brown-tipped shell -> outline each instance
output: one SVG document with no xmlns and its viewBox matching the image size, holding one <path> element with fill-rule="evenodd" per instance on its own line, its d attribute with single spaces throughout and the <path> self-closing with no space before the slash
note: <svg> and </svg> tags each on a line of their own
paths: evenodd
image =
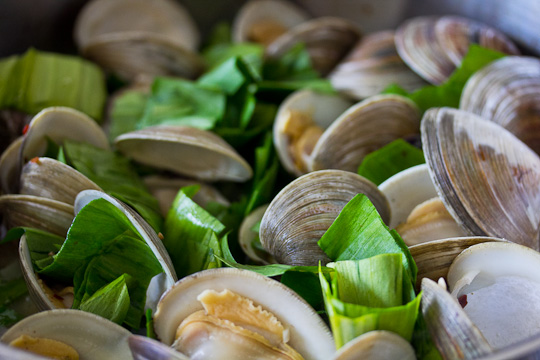
<svg viewBox="0 0 540 360">
<path fill-rule="evenodd" d="M 262 246 L 280 263 L 295 265 L 317 266 L 320 260 L 324 265 L 330 260 L 317 244 L 318 241 L 330 226 L 343 208 L 358 193 L 364 193 L 372 202 L 381 216 L 384 222 L 388 223 L 390 216 L 388 202 L 384 196 L 372 182 L 354 173 L 338 170 L 324 170 L 310 173 L 300 177 L 285 187 L 280 192 L 273 200 L 265 213 L 260 226 L 260 238 Z"/>
</svg>

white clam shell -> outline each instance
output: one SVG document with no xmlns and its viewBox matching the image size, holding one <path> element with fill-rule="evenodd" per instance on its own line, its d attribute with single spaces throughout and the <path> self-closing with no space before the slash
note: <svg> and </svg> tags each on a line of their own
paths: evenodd
<svg viewBox="0 0 540 360">
<path fill-rule="evenodd" d="M 416 360 L 415 350 L 410 343 L 400 336 L 390 331 L 379 330 L 377 331 L 371 331 L 359 336 L 346 344 L 336 352 L 332 360 L 356 360 L 360 358 L 367 360 L 392 360 L 396 359 L 409 360 Z"/>
</svg>

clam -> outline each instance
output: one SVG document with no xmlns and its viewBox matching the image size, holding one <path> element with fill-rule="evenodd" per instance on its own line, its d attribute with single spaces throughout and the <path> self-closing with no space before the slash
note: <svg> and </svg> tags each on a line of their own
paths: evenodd
<svg viewBox="0 0 540 360">
<path fill-rule="evenodd" d="M 232 35 L 234 42 L 255 42 L 267 45 L 283 34 L 288 30 L 308 20 L 309 16 L 302 9 L 290 2 L 279 0 L 254 0 L 246 3 L 240 10 L 236 16 L 233 24 Z"/>
<path fill-rule="evenodd" d="M 336 90 L 346 95 L 359 100 L 379 94 L 387 87 L 392 84 L 397 84 L 409 92 L 413 91 L 425 85 L 425 81 L 409 68 L 399 56 L 395 48 L 394 31 L 380 31 L 363 37 L 329 75 L 329 79 Z"/>
<path fill-rule="evenodd" d="M 538 186 L 540 174 L 540 157 L 512 134 L 492 121 L 485 120 L 467 112 L 449 108 L 429 109 L 425 114 L 422 123 L 422 141 L 431 177 L 439 195 L 446 208 L 462 228 L 470 234 L 490 236 L 509 239 L 537 250 L 540 249 L 540 190 Z"/>
<path fill-rule="evenodd" d="M 443 17 L 419 17 L 408 20 L 397 29 L 395 39 L 397 51 L 403 60 L 420 76 L 431 83 L 436 84 L 442 84 L 460 63 L 471 43 L 477 43 L 482 46 L 510 54 L 519 54 L 517 48 L 505 35 L 486 25 L 465 18 L 453 16 Z"/>
<path fill-rule="evenodd" d="M 0 196 L 0 212 L 8 229 L 20 226 L 31 227 L 47 231 L 60 236 L 65 236 L 70 226 L 73 219 L 74 210 L 73 206 L 59 201 L 36 196 L 28 195 L 10 194 Z"/>
<path fill-rule="evenodd" d="M 369 360 L 391 360 L 395 359 L 412 360 L 416 359 L 414 348 L 402 337 L 392 332 L 381 330 L 368 332 L 352 340 L 338 350 L 332 359 L 335 360 L 355 360 L 359 358 Z"/>
<path fill-rule="evenodd" d="M 193 359 L 221 359 L 257 357 L 272 354 L 278 358 L 282 358 L 329 359 L 334 351 L 334 344 L 328 328 L 314 310 L 293 291 L 276 281 L 250 271 L 227 268 L 202 271 L 182 279 L 164 294 L 158 305 L 154 320 L 155 331 L 160 340 L 167 345 L 171 345 Z"/>
<path fill-rule="evenodd" d="M 200 186 L 199 191 L 193 196 L 192 200 L 200 206 L 204 208 L 208 203 L 215 202 L 228 206 L 229 202 L 215 187 L 201 182 L 180 178 L 173 178 L 156 175 L 152 175 L 144 178 L 143 180 L 149 191 L 159 202 L 162 215 L 166 216 L 171 206 L 176 195 L 181 188 L 187 186 L 196 185 Z"/>
<path fill-rule="evenodd" d="M 104 67 L 115 72 L 124 79 L 131 80 L 140 74 L 159 75 L 174 75 L 192 78 L 202 72 L 203 62 L 195 52 L 199 44 L 199 33 L 192 18 L 180 4 L 169 0 L 149 1 L 139 0 L 121 0 L 117 1 L 95 0 L 88 3 L 77 18 L 74 34 L 79 49 L 83 55 L 97 62 Z"/>
<path fill-rule="evenodd" d="M 33 340 L 25 340 L 24 336 L 38 339 L 43 342 L 55 341 L 71 347 L 78 353 L 81 359 L 132 359 L 127 340 L 130 335 L 129 331 L 97 315 L 77 310 L 52 310 L 39 313 L 23 319 L 12 327 L 1 337 L 0 341 L 7 344 L 14 342 L 29 344 Z M 31 354 L 26 355 L 30 359 Z M 53 355 L 46 353 L 42 355 Z"/>
<path fill-rule="evenodd" d="M 307 171 L 307 160 L 321 133 L 348 108 L 352 105 L 350 101 L 340 96 L 319 93 L 308 90 L 302 90 L 293 93 L 280 105 L 274 124 L 273 139 L 276 150 L 282 164 L 289 173 L 299 176 Z M 309 127 L 315 129 L 308 132 Z M 310 133 L 316 135 L 310 137 Z"/>
<path fill-rule="evenodd" d="M 540 152 L 540 141 L 539 137 L 540 127 L 540 60 L 532 57 L 517 57 L 513 56 L 501 59 L 488 65 L 474 74 L 467 82 L 463 90 L 460 102 L 460 109 L 474 113 L 486 119 L 491 120 L 506 128 L 539 154 Z"/>
<path fill-rule="evenodd" d="M 163 267 L 164 272 L 154 277 L 151 281 L 147 291 L 146 306 L 149 308 L 155 309 L 158 300 L 162 293 L 173 285 L 176 280 L 176 274 L 172 265 L 170 258 L 158 236 L 154 231 L 136 212 L 126 205 L 114 198 L 100 191 L 94 190 L 86 190 L 79 193 L 76 199 L 74 209 L 76 214 L 91 201 L 99 198 L 103 198 L 121 210 L 138 232 L 141 237 L 150 248 Z M 24 234 L 19 243 L 19 251 L 21 266 L 26 281 L 28 285 L 30 295 L 40 310 L 47 310 L 59 308 L 65 308 L 71 306 L 68 299 L 64 303 L 62 296 L 58 296 L 54 291 L 56 290 L 53 285 L 44 283 L 35 272 L 33 266 L 25 236 Z"/>
<path fill-rule="evenodd" d="M 384 196 L 373 183 L 357 174 L 339 170 L 325 170 L 309 173 L 298 178 L 289 184 L 274 198 L 263 216 L 260 227 L 260 238 L 262 246 L 280 263 L 295 265 L 318 265 L 320 260 L 324 265 L 330 260 L 316 243 L 333 222 L 345 205 L 358 193 L 363 193 L 368 196 L 378 211 L 384 222 L 388 223 L 390 216 L 388 202 Z"/>
<path fill-rule="evenodd" d="M 21 136 L 14 141 L 5 149 L 0 158 L 0 193 L 8 194 L 11 193 L 16 193 L 18 189 L 19 171 L 19 161 L 18 157 L 22 143 L 23 137 Z"/>
<path fill-rule="evenodd" d="M 264 264 L 274 263 L 276 262 L 270 254 L 254 245 L 254 242 L 259 233 L 252 229 L 261 221 L 268 207 L 268 203 L 255 209 L 249 215 L 245 217 L 241 224 L 239 229 L 238 240 L 241 248 L 247 256 L 248 258 L 257 263 Z"/>
<path fill-rule="evenodd" d="M 158 168 L 169 170 L 179 174 L 198 179 L 211 181 L 224 180 L 243 182 L 249 179 L 253 172 L 249 165 L 231 146 L 218 136 L 208 131 L 190 127 L 176 126 L 155 126 L 124 134 L 116 138 L 115 143 L 118 150 L 138 162 Z"/>
<path fill-rule="evenodd" d="M 134 360 L 157 360 L 155 359 L 164 360 L 189 360 L 191 359 L 170 347 L 167 346 L 160 342 L 144 336 L 136 335 L 131 335 L 128 340 L 129 346 Z"/>
<path fill-rule="evenodd" d="M 81 173 L 71 167 L 52 158 L 39 157 L 25 164 L 22 170 L 20 184 L 20 194 L 37 196 L 59 201 L 73 205 L 76 197 L 81 191 L 90 189 L 97 190 L 101 190 L 101 188 Z"/>
</svg>

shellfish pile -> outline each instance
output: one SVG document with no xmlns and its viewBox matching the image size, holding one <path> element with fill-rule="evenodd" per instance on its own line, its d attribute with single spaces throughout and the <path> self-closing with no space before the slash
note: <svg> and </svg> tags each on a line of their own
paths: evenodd
<svg viewBox="0 0 540 360">
<path fill-rule="evenodd" d="M 28 286 L 28 305 L 16 308 L 26 295 L 0 303 L 1 312 L 9 301 L 22 319 L 1 330 L 0 358 L 60 357 L 90 359 L 356 359 L 411 359 L 434 356 L 450 359 L 523 357 L 540 353 L 540 278 L 540 69 L 539 48 L 530 45 L 533 32 L 507 34 L 478 21 L 458 16 L 425 16 L 407 19 L 397 29 L 364 34 L 353 21 L 331 16 L 311 18 L 310 11 L 284 0 L 252 0 L 243 4 L 224 39 L 218 31 L 202 52 L 200 31 L 187 8 L 172 0 L 90 0 L 78 15 L 73 34 L 80 56 L 101 68 L 115 90 L 101 107 L 104 125 L 81 111 L 48 100 L 37 114 L 9 108 L 0 114 L 0 128 L 7 133 L 0 161 L 0 213 L 3 256 L 0 260 L 0 288 L 15 277 Z M 404 253 L 403 300 L 408 289 L 421 300 L 413 342 L 382 324 L 374 325 L 342 346 L 322 284 L 337 274 L 336 263 L 365 258 L 354 254 L 337 259 L 326 252 L 320 241 L 359 193 L 375 207 L 378 221 Z M 404 167 L 378 182 L 358 169 L 371 158 L 397 141 L 422 151 L 425 164 Z M 16 59 L 0 60 L 0 74 L 17 75 L 16 68 Z M 418 97 L 425 93 L 437 94 L 436 107 Z M 28 124 L 20 137 L 20 123 L 14 124 L 11 112 Z M 0 96 L 13 84 L 0 78 Z M 482 60 L 469 60 L 474 48 L 481 52 Z M 454 102 L 441 103 L 450 87 Z M 140 329 L 146 315 L 147 337 Z M 331 292 L 343 292 L 333 281 Z"/>
</svg>

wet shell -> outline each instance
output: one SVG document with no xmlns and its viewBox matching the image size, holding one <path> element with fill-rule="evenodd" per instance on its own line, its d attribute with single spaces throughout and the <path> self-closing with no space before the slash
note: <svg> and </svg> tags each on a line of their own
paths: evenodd
<svg viewBox="0 0 540 360">
<path fill-rule="evenodd" d="M 536 152 L 540 154 L 540 60 L 530 57 L 506 57 L 488 65 L 474 74 L 465 85 L 460 102 L 460 109 L 474 113 L 484 118 L 495 122 L 504 127 L 518 137 Z"/>
<path fill-rule="evenodd" d="M 397 139 L 418 134 L 420 125 L 420 113 L 415 104 L 407 98 L 397 95 L 378 95 L 369 98 L 351 107 L 336 120 L 323 134 L 317 142 L 310 158 L 308 169 L 312 171 L 327 169 L 337 169 L 355 172 L 365 156 L 371 152 L 380 148 Z"/>
<path fill-rule="evenodd" d="M 423 86 L 427 83 L 407 66 L 399 56 L 395 49 L 394 31 L 381 31 L 363 37 L 355 46 L 343 61 L 339 63 L 329 76 L 330 81 L 335 89 L 348 96 L 361 100 L 379 94 L 391 84 L 397 84 L 409 92 L 413 91 Z"/>
<path fill-rule="evenodd" d="M 69 345 L 77 350 L 81 359 L 95 360 L 108 359 L 132 359 L 127 340 L 131 333 L 122 327 L 99 316 L 81 311 L 64 309 L 47 311 L 36 314 L 26 318 L 17 323 L 4 334 L 0 340 L 4 343 L 8 343 L 25 334 L 35 337 L 53 339 Z"/>
<path fill-rule="evenodd" d="M 224 180 L 243 182 L 251 178 L 253 172 L 249 165 L 231 146 L 218 136 L 210 132 L 191 127 L 173 126 L 156 126 L 124 134 L 116 138 L 115 143 L 118 149 L 126 155 L 141 163 L 154 167 L 173 171 L 177 173 L 198 179 L 211 181 Z"/>
<path fill-rule="evenodd" d="M 250 299 L 256 304 L 273 314 L 289 331 L 289 345 L 301 354 L 306 360 L 315 359 L 330 359 L 334 351 L 334 344 L 328 328 L 314 310 L 301 298 L 295 292 L 274 280 L 250 271 L 228 268 L 221 268 L 202 271 L 184 278 L 175 284 L 161 299 L 154 320 L 155 331 L 161 341 L 168 345 L 173 343 L 176 330 L 182 321 L 191 314 L 204 308 L 196 298 L 205 290 L 221 291 L 227 289 L 239 295 Z"/>
<path fill-rule="evenodd" d="M 338 170 L 324 170 L 310 173 L 300 177 L 285 187 L 280 192 L 273 200 L 265 213 L 260 226 L 260 240 L 264 248 L 280 263 L 295 265 L 317 266 L 320 260 L 324 265 L 330 260 L 317 244 L 318 241 L 330 226 L 343 208 L 356 194 L 362 193 L 368 196 L 380 214 L 384 222 L 388 223 L 390 216 L 389 206 L 386 199 L 372 182 L 354 173 Z"/>
<path fill-rule="evenodd" d="M 379 331 L 370 331 L 352 340 L 338 350 L 332 360 L 355 360 L 359 359 L 372 360 L 391 360 L 395 359 L 410 360 L 416 359 L 414 348 L 402 337 L 392 332 L 381 330 Z"/>
<path fill-rule="evenodd" d="M 508 131 L 493 122 L 485 120 L 466 112 L 448 108 L 429 109 L 425 114 L 422 123 L 422 140 L 426 157 L 430 170 L 430 175 L 445 206 L 460 225 L 471 234 L 484 235 L 508 239 L 535 249 L 540 249 L 540 168 L 540 157 Z"/>
<path fill-rule="evenodd" d="M 6 194 L 15 193 L 18 191 L 19 173 L 19 155 L 23 139 L 22 135 L 11 143 L 3 153 L 0 158 L 0 194 Z"/>
</svg>

